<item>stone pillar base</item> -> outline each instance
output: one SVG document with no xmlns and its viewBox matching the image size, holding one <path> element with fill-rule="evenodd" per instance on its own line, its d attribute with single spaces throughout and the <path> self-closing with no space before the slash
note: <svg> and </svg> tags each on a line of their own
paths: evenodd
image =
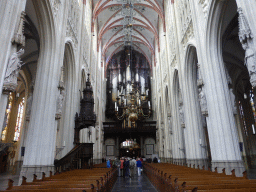
<svg viewBox="0 0 256 192">
<path fill-rule="evenodd" d="M 21 169 L 19 180 L 19 184 L 17 185 L 21 185 L 22 181 L 22 176 L 25 176 L 27 178 L 27 182 L 32 182 L 33 180 L 33 174 L 35 174 L 37 175 L 37 179 L 42 179 L 42 173 L 43 171 L 46 175 L 46 177 L 48 177 L 50 176 L 50 172 L 51 170 L 54 175 L 54 165 L 39 165 L 29 166 L 23 165 Z"/>
<path fill-rule="evenodd" d="M 216 170 L 215 169 L 216 166 L 217 168 L 218 173 L 222 173 L 222 169 L 225 168 L 225 171 L 226 175 L 230 175 L 232 174 L 231 172 L 234 168 L 235 170 L 235 172 L 237 177 L 242 177 L 243 175 L 244 170 L 245 172 L 244 162 L 242 160 L 238 161 L 234 161 L 236 160 L 232 161 L 212 161 L 212 171 Z"/>
<path fill-rule="evenodd" d="M 209 164 L 208 159 L 187 159 L 187 165 L 188 167 L 192 167 L 193 168 L 195 164 L 195 168 L 198 169 L 198 164 L 199 166 L 199 168 L 202 169 L 203 167 L 204 166 L 205 166 L 205 170 L 209 170 L 208 169 Z"/>
</svg>

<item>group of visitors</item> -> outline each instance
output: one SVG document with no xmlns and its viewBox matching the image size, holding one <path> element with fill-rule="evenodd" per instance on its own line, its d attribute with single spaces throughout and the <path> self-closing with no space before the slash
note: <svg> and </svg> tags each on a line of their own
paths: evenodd
<svg viewBox="0 0 256 192">
<path fill-rule="evenodd" d="M 107 162 L 107 168 L 117 167 L 118 169 L 118 176 L 123 177 L 133 177 L 136 175 L 136 171 L 138 176 L 141 176 L 142 166 L 143 159 L 138 157 L 136 160 L 135 157 L 131 158 L 127 157 L 123 157 L 119 159 L 115 158 L 114 162 L 113 160 L 112 162 L 110 158 Z"/>
</svg>

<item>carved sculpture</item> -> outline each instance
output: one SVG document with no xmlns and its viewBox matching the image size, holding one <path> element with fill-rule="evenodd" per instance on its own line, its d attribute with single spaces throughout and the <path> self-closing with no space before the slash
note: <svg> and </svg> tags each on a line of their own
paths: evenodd
<svg viewBox="0 0 256 192">
<path fill-rule="evenodd" d="M 24 28 L 24 26 L 25 18 L 26 14 L 23 10 L 21 13 L 20 21 L 17 29 L 17 30 L 12 39 L 12 42 L 13 44 L 22 45 L 24 48 L 25 44 Z"/>
<path fill-rule="evenodd" d="M 183 110 L 181 104 L 179 107 L 179 115 L 181 123 L 182 124 L 184 124 L 184 115 Z"/>
<path fill-rule="evenodd" d="M 32 108 L 33 96 L 34 85 L 35 83 L 33 79 L 30 86 L 30 90 L 28 98 L 26 104 L 26 120 L 28 121 L 30 120 L 31 108 Z"/>
<path fill-rule="evenodd" d="M 206 18 L 209 7 L 208 6 L 208 0 L 199 0 L 199 2 L 201 5 L 203 9 L 203 11 L 205 18 Z"/>
<path fill-rule="evenodd" d="M 31 92 L 30 91 L 29 96 L 27 100 L 26 109 L 26 118 L 28 119 L 29 118 L 31 113 L 31 109 L 33 97 L 33 93 Z"/>
<path fill-rule="evenodd" d="M 246 65 L 249 72 L 250 77 L 250 81 L 253 87 L 256 87 L 256 69 L 255 64 L 256 66 L 255 54 L 254 50 L 250 47 L 249 48 L 249 44 L 246 42 L 247 43 L 243 43 L 242 46 L 245 51 L 245 65 Z"/>
<path fill-rule="evenodd" d="M 65 97 L 65 93 L 64 89 L 62 89 L 57 102 L 57 114 L 62 114 L 62 110 Z"/>
<path fill-rule="evenodd" d="M 241 8 L 238 8 L 239 18 L 239 39 L 245 52 L 245 64 L 249 72 L 250 77 L 250 81 L 253 87 L 256 87 L 256 69 L 255 64 L 256 64 L 254 47 L 253 36 L 250 29 L 249 24 Z"/>
<path fill-rule="evenodd" d="M 230 93 L 230 97 L 232 106 L 233 114 L 236 115 L 237 113 L 236 100 L 235 96 L 233 92 L 233 88 L 231 88 L 229 89 Z"/>
<path fill-rule="evenodd" d="M 197 85 L 198 87 L 202 87 L 204 84 L 203 85 L 203 80 L 200 67 L 200 65 L 198 62 L 197 67 Z"/>
<path fill-rule="evenodd" d="M 168 117 L 168 121 L 169 127 L 168 125 L 170 133 L 171 135 L 172 133 L 172 126 L 171 122 L 172 124 L 171 117 L 171 116 Z"/>
<path fill-rule="evenodd" d="M 24 49 L 22 48 L 17 52 L 13 53 L 10 58 L 8 63 L 5 75 L 3 88 L 5 92 L 6 91 L 9 91 L 14 92 L 17 86 L 17 78 L 19 71 L 20 68 L 22 64 L 21 63 L 21 57 L 24 53 Z"/>
<path fill-rule="evenodd" d="M 207 103 L 205 94 L 204 93 L 202 88 L 197 89 L 199 90 L 199 101 L 201 109 L 202 114 L 204 115 L 208 115 Z"/>
</svg>

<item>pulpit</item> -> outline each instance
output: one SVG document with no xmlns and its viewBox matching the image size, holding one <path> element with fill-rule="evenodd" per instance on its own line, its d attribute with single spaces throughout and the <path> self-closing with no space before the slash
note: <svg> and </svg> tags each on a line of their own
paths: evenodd
<svg viewBox="0 0 256 192">
<path fill-rule="evenodd" d="M 83 91 L 83 97 L 80 102 L 80 114 L 76 113 L 75 118 L 75 128 L 74 143 L 76 144 L 80 143 L 79 134 L 80 130 L 85 128 L 89 128 L 90 126 L 94 126 L 96 121 L 96 116 L 94 112 L 94 101 L 93 92 L 91 84 L 89 77 L 89 73 L 88 75 L 88 79 L 87 80 L 85 89 Z"/>
</svg>

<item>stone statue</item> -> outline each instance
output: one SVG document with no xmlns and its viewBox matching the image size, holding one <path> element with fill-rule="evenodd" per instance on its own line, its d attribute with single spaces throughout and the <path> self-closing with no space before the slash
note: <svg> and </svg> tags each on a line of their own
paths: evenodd
<svg viewBox="0 0 256 192">
<path fill-rule="evenodd" d="M 29 118 L 30 117 L 32 104 L 33 98 L 33 93 L 31 92 L 30 91 L 29 96 L 27 100 L 26 109 L 26 118 Z"/>
<path fill-rule="evenodd" d="M 184 115 L 183 110 L 181 104 L 179 107 L 179 115 L 181 123 L 182 124 L 184 124 L 185 120 L 184 122 Z"/>
<path fill-rule="evenodd" d="M 201 111 L 203 115 L 207 113 L 208 109 L 207 111 L 207 104 L 206 97 L 204 93 L 202 88 L 197 89 L 199 90 L 199 101 L 201 109 Z"/>
<path fill-rule="evenodd" d="M 12 54 L 9 60 L 6 71 L 4 81 L 4 89 L 8 89 L 8 88 L 12 89 L 9 91 L 14 91 L 17 85 L 17 78 L 19 71 L 20 67 L 22 66 L 21 61 L 21 57 L 24 53 L 24 49 L 22 47 L 19 51 Z"/>
<path fill-rule="evenodd" d="M 62 89 L 57 102 L 57 114 L 62 114 L 62 110 L 65 97 L 65 93 L 64 89 Z"/>
<path fill-rule="evenodd" d="M 230 95 L 232 107 L 233 113 L 235 116 L 237 113 L 236 99 L 234 93 L 233 92 L 233 88 L 228 89 L 230 90 Z"/>
<path fill-rule="evenodd" d="M 256 66 L 255 54 L 253 49 L 249 47 L 248 42 L 244 42 L 242 45 L 242 46 L 245 51 L 245 64 L 248 70 L 250 77 L 250 81 L 253 87 L 256 87 L 256 68 L 255 64 Z"/>
<path fill-rule="evenodd" d="M 181 91 L 181 89 L 178 90 L 179 98 L 179 104 L 182 105 L 183 101 Z"/>
<path fill-rule="evenodd" d="M 172 123 L 171 119 L 170 115 L 168 118 L 168 122 L 169 126 L 168 125 L 170 133 L 172 134 L 172 124 L 170 123 Z"/>
<path fill-rule="evenodd" d="M 256 71 L 255 62 L 256 64 L 255 57 L 254 44 L 253 39 L 253 35 L 251 30 L 247 19 L 245 16 L 241 7 L 238 8 L 239 18 L 238 17 L 239 25 L 239 39 L 245 52 L 245 64 L 247 67 L 250 77 L 250 81 L 253 87 L 256 87 Z"/>
<path fill-rule="evenodd" d="M 21 63 L 20 59 L 21 55 L 25 54 L 24 53 L 24 49 L 22 48 L 17 52 L 13 53 L 9 60 L 6 71 L 5 76 L 5 81 L 12 81 L 10 80 L 14 77 L 13 76 L 17 77 L 17 72 L 20 67 L 21 67 Z"/>
</svg>

